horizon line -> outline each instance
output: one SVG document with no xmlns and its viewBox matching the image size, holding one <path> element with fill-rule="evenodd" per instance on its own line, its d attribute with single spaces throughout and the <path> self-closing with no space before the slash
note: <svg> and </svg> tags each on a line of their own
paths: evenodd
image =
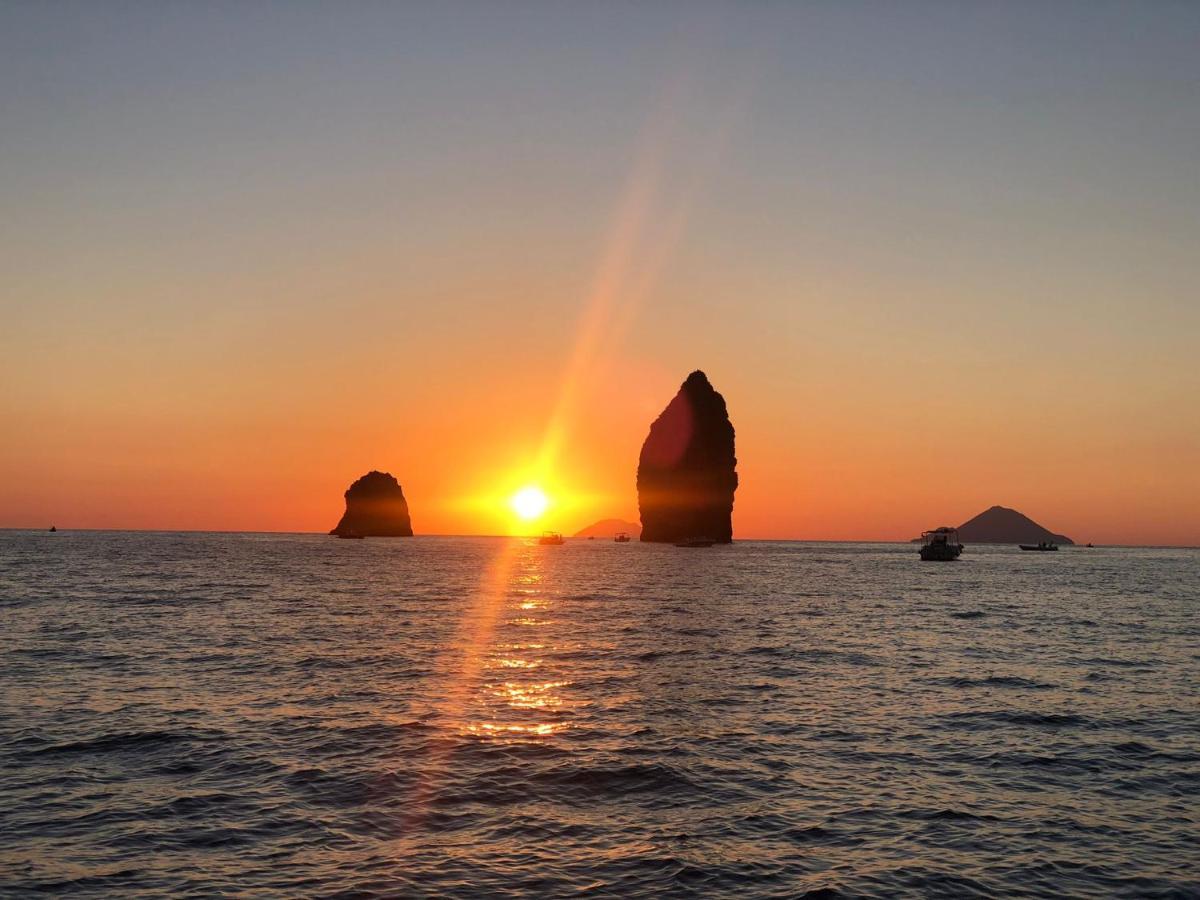
<svg viewBox="0 0 1200 900">
<path fill-rule="evenodd" d="M 231 529 L 128 528 L 57 528 L 55 533 L 73 532 L 171 534 L 287 535 L 306 535 L 326 537 L 336 537 L 325 531 L 306 531 Z M 732 543 L 747 542 L 804 543 L 839 544 L 845 543 L 866 544 L 910 544 L 919 539 L 857 539 L 760 537 L 735 537 Z M 1120 549 L 1200 549 L 1200 544 L 1095 544 L 1090 548 L 1085 544 L 1073 542 L 1064 546 L 1086 549 L 1115 548 Z M 449 533 L 422 533 L 394 538 L 400 540 L 408 538 L 472 538 L 521 539 L 537 537 L 540 532 L 520 535 Z M 0 526 L 0 532 L 50 533 L 47 527 Z M 963 546 L 1017 546 L 1008 542 L 975 542 Z M 573 540 L 588 540 L 592 538 L 574 535 L 563 535 Z M 391 540 L 391 537 L 375 537 L 380 540 Z"/>
</svg>

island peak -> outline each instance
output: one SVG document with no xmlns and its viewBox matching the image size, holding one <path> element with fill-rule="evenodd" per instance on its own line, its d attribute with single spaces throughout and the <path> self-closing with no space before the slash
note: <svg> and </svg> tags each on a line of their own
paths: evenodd
<svg viewBox="0 0 1200 900">
<path fill-rule="evenodd" d="M 1054 533 L 1017 510 L 999 505 L 994 505 L 957 527 L 960 540 L 965 544 L 999 543 L 1004 544 L 1029 544 L 1048 543 L 1072 545 L 1074 541 L 1065 535 Z"/>
</svg>

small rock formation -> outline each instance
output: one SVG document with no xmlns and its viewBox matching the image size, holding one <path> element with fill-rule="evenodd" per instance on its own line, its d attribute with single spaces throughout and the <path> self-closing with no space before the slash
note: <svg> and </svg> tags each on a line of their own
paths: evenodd
<svg viewBox="0 0 1200 900">
<path fill-rule="evenodd" d="M 399 483 L 391 474 L 377 471 L 371 471 L 354 482 L 345 493 L 346 510 L 338 524 L 330 533 L 334 535 L 349 534 L 374 537 L 413 536 L 408 506 Z"/>
<path fill-rule="evenodd" d="M 575 533 L 574 537 L 581 538 L 611 538 L 620 533 L 625 533 L 633 537 L 637 537 L 642 529 L 638 524 L 615 518 L 599 520 L 587 527 Z"/>
<path fill-rule="evenodd" d="M 640 514 L 642 525 L 640 540 L 646 542 L 673 542 L 702 537 L 721 543 L 732 542 L 731 514 L 738 477 L 736 473 L 735 434 L 723 397 L 714 389 L 703 372 L 697 370 L 690 374 L 676 395 L 652 425 L 640 454 L 637 478 Z"/>
<path fill-rule="evenodd" d="M 999 543 L 1004 544 L 1033 544 L 1048 542 L 1063 545 L 1074 545 L 1073 541 L 1067 536 L 1053 533 L 1016 510 L 996 505 L 979 514 L 958 527 L 959 537 L 963 544 Z M 919 542 L 921 538 L 915 538 L 913 542 Z"/>
</svg>

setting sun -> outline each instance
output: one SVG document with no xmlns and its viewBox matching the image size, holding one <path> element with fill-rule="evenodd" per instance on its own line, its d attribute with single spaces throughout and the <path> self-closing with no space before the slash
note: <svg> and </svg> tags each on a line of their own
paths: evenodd
<svg viewBox="0 0 1200 900">
<path fill-rule="evenodd" d="M 537 486 L 526 486 L 513 495 L 510 501 L 511 507 L 519 518 L 526 521 L 536 520 L 545 512 L 549 505 L 549 500 L 545 493 Z"/>
</svg>

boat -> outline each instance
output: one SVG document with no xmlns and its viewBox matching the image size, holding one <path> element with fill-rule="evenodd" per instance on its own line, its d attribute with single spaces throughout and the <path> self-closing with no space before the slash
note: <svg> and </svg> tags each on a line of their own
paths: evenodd
<svg viewBox="0 0 1200 900">
<path fill-rule="evenodd" d="M 619 543 L 626 543 L 631 541 L 629 534 L 625 532 L 618 532 L 614 537 L 614 542 Z"/>
<path fill-rule="evenodd" d="M 1092 542 L 1088 542 L 1086 545 L 1087 548 L 1094 548 L 1094 544 Z"/>
<path fill-rule="evenodd" d="M 564 543 L 564 539 L 561 533 L 549 531 L 545 531 L 539 538 L 538 543 L 544 545 L 560 545 Z"/>
<path fill-rule="evenodd" d="M 336 536 L 340 539 L 363 540 L 365 535 L 353 532 L 339 532 Z"/>
<path fill-rule="evenodd" d="M 923 532 L 921 536 L 922 545 L 919 550 L 920 558 L 925 561 L 954 561 L 961 555 L 963 548 L 956 529 L 944 526 L 929 531 Z"/>
<path fill-rule="evenodd" d="M 695 538 L 689 538 L 676 542 L 673 546 L 687 548 L 696 548 L 711 547 L 716 542 L 712 539 L 704 537 L 697 537 Z"/>
<path fill-rule="evenodd" d="M 1058 546 L 1051 542 L 1042 541 L 1036 545 L 1022 544 L 1018 545 L 1022 551 L 1038 551 L 1042 552 L 1053 551 L 1058 551 Z"/>
<path fill-rule="evenodd" d="M 53 533 L 58 531 L 57 530 L 56 526 L 52 525 L 51 527 L 50 525 L 49 532 Z"/>
</svg>

